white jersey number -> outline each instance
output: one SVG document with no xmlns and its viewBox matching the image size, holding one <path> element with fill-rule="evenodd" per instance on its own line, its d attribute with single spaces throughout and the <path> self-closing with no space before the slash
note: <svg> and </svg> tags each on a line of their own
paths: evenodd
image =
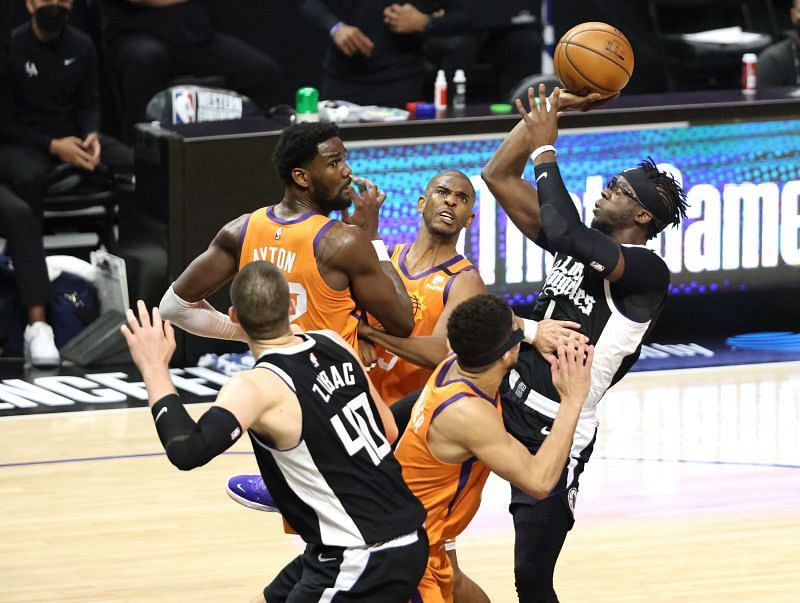
<svg viewBox="0 0 800 603">
<path fill-rule="evenodd" d="M 389 354 L 389 359 L 387 360 L 379 356 L 377 360 L 377 363 L 379 367 L 387 372 L 392 370 L 396 364 L 398 360 L 398 356 L 393 354 Z"/>
<path fill-rule="evenodd" d="M 299 317 L 306 313 L 307 309 L 307 301 L 308 297 L 305 289 L 301 284 L 293 282 L 288 282 L 289 286 L 290 296 L 293 296 L 296 302 L 295 312 L 290 315 L 290 322 L 294 322 Z"/>
<path fill-rule="evenodd" d="M 340 414 L 333 416 L 330 420 L 333 427 L 349 455 L 353 456 L 364 448 L 376 467 L 386 455 L 390 453 L 391 448 L 383 433 L 378 427 L 366 394 L 362 392 L 343 407 Z"/>
</svg>

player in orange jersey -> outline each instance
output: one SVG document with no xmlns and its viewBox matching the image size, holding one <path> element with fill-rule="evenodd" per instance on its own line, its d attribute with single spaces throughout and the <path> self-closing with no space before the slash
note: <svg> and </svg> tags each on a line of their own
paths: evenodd
<svg viewBox="0 0 800 603">
<path fill-rule="evenodd" d="M 449 315 L 460 302 L 486 291 L 481 276 L 469 260 L 458 253 L 456 246 L 461 231 L 470 225 L 474 216 L 475 191 L 468 177 L 460 171 L 448 170 L 434 176 L 417 202 L 417 211 L 423 215 L 417 237 L 411 244 L 398 244 L 390 252 L 391 260 L 402 280 L 409 296 L 413 301 L 415 324 L 410 338 L 395 337 L 378 326 L 362 322 L 359 328 L 359 336 L 375 344 L 375 356 L 369 356 L 369 346 L 363 346 L 366 365 L 374 365 L 369 376 L 385 401 L 390 405 L 410 392 L 422 389 L 435 366 L 444 358 L 447 352 L 446 326 Z"/>
<path fill-rule="evenodd" d="M 379 208 L 385 197 L 374 184 L 363 180 L 363 191 L 357 192 L 352 186 L 352 172 L 345 161 L 346 151 L 334 123 L 302 123 L 288 127 L 280 136 L 273 158 L 278 174 L 286 185 L 283 199 L 278 203 L 241 216 L 225 225 L 214 238 L 208 249 L 192 262 L 165 293 L 160 305 L 161 315 L 188 332 L 207 337 L 244 340 L 243 330 L 205 300 L 233 277 L 241 267 L 254 260 L 267 260 L 278 266 L 288 281 L 297 307 L 291 321 L 304 330 L 329 329 L 336 331 L 355 347 L 357 343 L 358 312 L 354 298 L 392 334 L 406 337 L 413 327 L 412 307 L 402 282 L 391 263 L 385 247 L 377 236 Z M 343 221 L 328 218 L 330 212 L 343 211 Z M 348 211 L 352 204 L 355 208 L 351 216 Z"/>
<path fill-rule="evenodd" d="M 468 524 L 478 509 L 481 493 L 490 470 L 533 496 L 544 498 L 557 483 L 568 455 L 581 409 L 589 391 L 593 348 L 579 338 L 562 339 L 555 356 L 550 356 L 552 379 L 561 397 L 561 406 L 549 433 L 535 456 L 504 429 L 499 404 L 498 389 L 504 376 L 516 363 L 523 334 L 505 300 L 491 295 L 478 295 L 460 304 L 448 319 L 448 336 L 453 352 L 434 371 L 413 409 L 411 419 L 399 442 L 395 453 L 402 466 L 405 481 L 427 509 L 426 528 L 430 543 L 428 566 L 412 603 L 453 603 L 454 572 L 444 546 L 446 541 L 455 538 Z"/>
</svg>

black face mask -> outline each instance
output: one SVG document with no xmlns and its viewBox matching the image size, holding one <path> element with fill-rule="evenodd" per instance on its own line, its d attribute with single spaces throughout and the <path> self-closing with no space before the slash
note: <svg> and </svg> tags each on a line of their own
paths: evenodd
<svg viewBox="0 0 800 603">
<path fill-rule="evenodd" d="M 43 30 L 50 33 L 60 33 L 65 27 L 68 20 L 70 11 L 66 7 L 59 4 L 50 4 L 37 8 L 34 15 L 37 25 Z"/>
</svg>

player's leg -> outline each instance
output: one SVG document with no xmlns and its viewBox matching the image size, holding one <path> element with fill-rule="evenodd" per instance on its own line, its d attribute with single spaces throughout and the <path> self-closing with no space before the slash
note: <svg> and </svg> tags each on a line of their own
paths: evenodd
<svg viewBox="0 0 800 603">
<path fill-rule="evenodd" d="M 557 495 L 534 504 L 512 504 L 511 511 L 514 520 L 515 536 L 515 564 L 514 568 L 516 589 L 520 603 L 556 603 L 558 599 L 553 586 L 554 568 L 567 534 L 574 522 L 571 511 L 565 500 L 566 496 Z"/>
<path fill-rule="evenodd" d="M 447 554 L 453 569 L 454 580 L 453 585 L 453 599 L 454 603 L 489 603 L 490 599 L 478 584 L 476 583 L 459 568 L 455 547 L 447 549 Z"/>
<path fill-rule="evenodd" d="M 303 556 L 308 552 L 310 547 L 307 547 L 305 553 L 296 557 L 285 566 L 273 580 L 270 584 L 265 587 L 262 593 L 251 601 L 251 603 L 283 603 L 289 600 L 289 597 L 296 585 L 300 582 L 303 571 Z"/>
</svg>

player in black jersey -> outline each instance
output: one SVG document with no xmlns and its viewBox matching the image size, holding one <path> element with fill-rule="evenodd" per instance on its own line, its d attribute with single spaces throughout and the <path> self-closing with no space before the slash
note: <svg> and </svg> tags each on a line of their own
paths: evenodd
<svg viewBox="0 0 800 603">
<path fill-rule="evenodd" d="M 427 563 L 428 543 L 423 526 L 425 510 L 403 481 L 401 469 L 390 448 L 398 433 L 392 415 L 370 383 L 354 351 L 338 334 L 328 331 L 293 333 L 288 318 L 293 309 L 287 282 L 275 265 L 260 261 L 246 265 L 232 281 L 230 318 L 243 327 L 257 363 L 253 369 L 236 374 L 223 386 L 215 402 L 196 424 L 185 410 L 170 379 L 168 364 L 175 348 L 173 327 L 153 308 L 151 320 L 144 302 L 138 301 L 138 318 L 128 310 L 128 325 L 121 328 L 144 380 L 158 435 L 170 461 L 183 471 L 199 467 L 229 448 L 244 432 L 248 431 L 262 475 L 283 516 L 308 545 L 304 553 L 290 563 L 264 590 L 263 597 L 268 603 L 318 601 L 405 603 L 415 591 Z"/>
<path fill-rule="evenodd" d="M 685 193 L 671 175 L 659 170 L 649 159 L 611 179 L 596 204 L 591 228 L 583 224 L 562 180 L 553 146 L 558 134 L 558 110 L 576 103 L 573 95 L 555 90 L 548 100 L 541 85 L 537 96 L 529 89 L 530 112 L 517 100 L 522 120 L 511 131 L 482 172 L 483 178 L 512 221 L 527 237 L 556 256 L 530 317 L 535 321 L 547 318 L 576 321 L 595 349 L 591 389 L 580 418 L 569 457 L 560 482 L 547 499 L 537 500 L 512 487 L 511 511 L 515 526 L 515 581 L 520 602 L 558 602 L 553 586 L 553 568 L 572 523 L 579 476 L 592 451 L 597 425 L 594 408 L 607 390 L 626 373 L 638 356 L 642 341 L 658 316 L 667 295 L 670 277 L 665 261 L 643 245 L 669 224 L 677 226 L 685 212 Z M 517 367 L 511 370 L 501 389 L 504 419 L 508 431 L 535 452 L 547 436 L 560 400 L 551 380 L 548 361 L 532 347 L 523 345 Z M 528 156 L 534 161 L 537 188 L 521 178 Z"/>
</svg>

